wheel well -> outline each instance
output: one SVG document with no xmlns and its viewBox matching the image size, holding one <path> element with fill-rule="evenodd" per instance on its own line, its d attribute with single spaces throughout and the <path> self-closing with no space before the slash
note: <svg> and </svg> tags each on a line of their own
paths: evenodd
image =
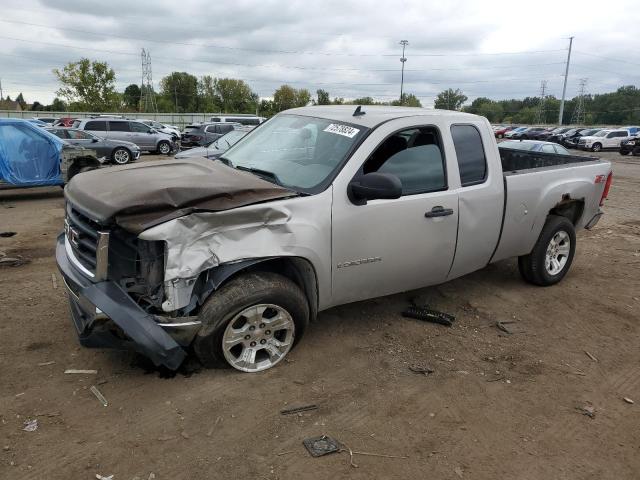
<svg viewBox="0 0 640 480">
<path fill-rule="evenodd" d="M 225 269 L 225 265 L 212 269 L 214 282 L 216 283 L 215 290 L 237 276 L 249 272 L 270 272 L 282 275 L 293 281 L 303 292 L 308 301 L 310 316 L 310 321 L 315 320 L 318 310 L 318 288 L 316 272 L 312 265 L 308 260 L 298 257 L 279 257 L 273 258 L 258 259 L 247 261 L 245 266 L 230 263 L 229 267 L 239 266 L 236 268 L 231 268 L 226 271 L 220 271 Z M 221 275 L 215 275 L 217 269 Z"/>
<path fill-rule="evenodd" d="M 67 175 L 69 180 L 75 175 L 80 172 L 83 168 L 88 167 L 92 167 L 97 168 L 100 166 L 100 162 L 94 157 L 81 157 L 73 159 L 68 171 Z"/>
<path fill-rule="evenodd" d="M 583 214 L 585 201 L 582 199 L 573 199 L 568 195 L 564 195 L 562 200 L 554 207 L 549 211 L 549 215 L 554 215 L 566 217 L 570 221 L 576 226 Z"/>
</svg>

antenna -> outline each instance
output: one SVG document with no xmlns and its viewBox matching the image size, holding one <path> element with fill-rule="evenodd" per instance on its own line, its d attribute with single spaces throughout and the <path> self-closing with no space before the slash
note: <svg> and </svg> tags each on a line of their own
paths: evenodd
<svg viewBox="0 0 640 480">
<path fill-rule="evenodd" d="M 585 105 L 586 87 L 588 82 L 588 78 L 583 78 L 579 80 L 579 91 L 577 103 L 572 115 L 571 124 L 576 125 L 583 125 L 585 122 L 586 113 L 585 109 Z"/>
<path fill-rule="evenodd" d="M 536 117 L 536 124 L 546 124 L 546 110 L 545 112 L 546 104 L 546 97 L 547 81 L 542 79 L 540 90 L 540 100 L 538 106 Z"/>
<path fill-rule="evenodd" d="M 150 53 L 143 48 L 141 52 L 142 68 L 141 96 L 140 103 L 140 110 L 147 112 L 151 111 L 153 112 L 157 112 L 157 106 L 153 87 L 151 58 Z"/>
</svg>

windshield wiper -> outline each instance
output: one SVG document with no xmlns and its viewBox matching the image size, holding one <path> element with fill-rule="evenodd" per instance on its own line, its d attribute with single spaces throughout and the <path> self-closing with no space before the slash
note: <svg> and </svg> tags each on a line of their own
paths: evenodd
<svg viewBox="0 0 640 480">
<path fill-rule="evenodd" d="M 256 168 L 239 165 L 234 167 L 239 170 L 247 171 L 256 175 L 264 178 L 271 181 L 276 184 L 282 186 L 282 183 L 278 176 L 273 172 Z"/>
<path fill-rule="evenodd" d="M 223 156 L 218 156 L 217 159 L 226 165 L 230 167 L 235 168 L 235 167 L 231 161 L 227 158 Z"/>
</svg>

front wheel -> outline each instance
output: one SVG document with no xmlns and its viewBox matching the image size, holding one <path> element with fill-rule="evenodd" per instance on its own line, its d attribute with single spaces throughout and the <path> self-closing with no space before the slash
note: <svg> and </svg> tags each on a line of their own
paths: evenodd
<svg viewBox="0 0 640 480">
<path fill-rule="evenodd" d="M 112 158 L 113 162 L 119 165 L 125 165 L 131 161 L 131 154 L 128 149 L 121 147 L 114 149 L 112 154 Z"/>
<path fill-rule="evenodd" d="M 169 142 L 167 141 L 160 141 L 158 145 L 158 151 L 160 154 L 167 155 L 171 152 L 171 146 Z"/>
<path fill-rule="evenodd" d="M 624 156 L 628 155 L 631 152 L 627 150 L 620 150 L 619 153 Z"/>
<path fill-rule="evenodd" d="M 599 143 L 596 143 L 592 145 L 591 149 L 593 152 L 597 152 L 601 151 L 602 147 L 603 146 Z"/>
<path fill-rule="evenodd" d="M 573 225 L 566 217 L 551 215 L 547 220 L 533 249 L 529 255 L 519 257 L 518 262 L 519 269 L 523 278 L 530 283 L 541 286 L 550 286 L 562 280 L 570 268 L 575 253 L 576 241 L 575 229 Z"/>
<path fill-rule="evenodd" d="M 203 365 L 209 368 L 231 367 L 244 372 L 258 372 L 273 367 L 282 361 L 292 348 L 300 339 L 309 322 L 309 307 L 305 296 L 298 286 L 286 277 L 274 273 L 264 272 L 256 272 L 239 276 L 213 293 L 205 303 L 199 315 L 202 326 L 194 341 L 194 351 Z"/>
</svg>

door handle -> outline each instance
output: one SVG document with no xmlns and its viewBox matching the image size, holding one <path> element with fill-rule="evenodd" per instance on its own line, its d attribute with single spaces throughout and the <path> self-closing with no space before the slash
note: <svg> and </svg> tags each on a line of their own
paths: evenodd
<svg viewBox="0 0 640 480">
<path fill-rule="evenodd" d="M 432 210 L 425 213 L 425 217 L 427 218 L 442 217 L 451 215 L 454 213 L 453 209 L 447 208 L 445 209 L 444 207 L 440 206 L 436 206 L 432 208 Z"/>
</svg>

